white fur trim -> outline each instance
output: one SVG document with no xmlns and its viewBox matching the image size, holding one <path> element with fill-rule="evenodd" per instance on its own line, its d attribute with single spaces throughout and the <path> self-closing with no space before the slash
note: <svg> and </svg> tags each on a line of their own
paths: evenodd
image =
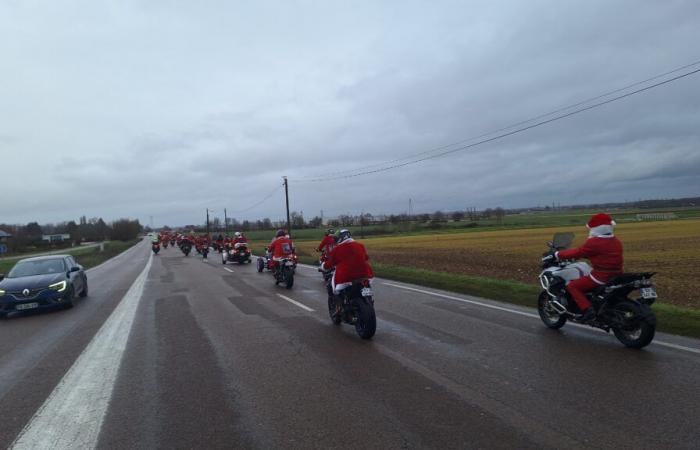
<svg viewBox="0 0 700 450">
<path fill-rule="evenodd" d="M 612 237 L 613 233 L 613 225 L 601 225 L 595 227 L 589 228 L 589 237 Z"/>
<path fill-rule="evenodd" d="M 589 274 L 589 277 L 596 283 L 600 285 L 604 285 L 607 283 L 602 282 L 594 277 L 592 274 Z"/>
</svg>

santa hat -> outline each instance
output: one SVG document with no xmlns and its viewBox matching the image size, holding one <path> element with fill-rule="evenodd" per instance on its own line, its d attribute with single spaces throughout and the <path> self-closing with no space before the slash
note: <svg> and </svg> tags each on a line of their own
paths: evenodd
<svg viewBox="0 0 700 450">
<path fill-rule="evenodd" d="M 616 224 L 610 215 L 604 213 L 600 213 L 592 216 L 588 221 L 587 226 L 590 230 L 590 236 L 613 236 L 613 228 Z"/>
</svg>

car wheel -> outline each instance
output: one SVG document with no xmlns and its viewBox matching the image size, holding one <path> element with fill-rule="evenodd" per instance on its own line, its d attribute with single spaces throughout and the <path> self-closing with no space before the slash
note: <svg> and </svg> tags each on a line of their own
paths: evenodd
<svg viewBox="0 0 700 450">
<path fill-rule="evenodd" d="M 73 287 L 71 286 L 70 290 L 68 294 L 64 299 L 63 301 L 63 305 L 62 305 L 64 309 L 69 309 L 73 307 L 73 301 L 75 294 Z"/>
<path fill-rule="evenodd" d="M 88 284 L 86 279 L 84 282 L 83 290 L 80 292 L 79 297 L 84 298 L 88 296 Z"/>
</svg>

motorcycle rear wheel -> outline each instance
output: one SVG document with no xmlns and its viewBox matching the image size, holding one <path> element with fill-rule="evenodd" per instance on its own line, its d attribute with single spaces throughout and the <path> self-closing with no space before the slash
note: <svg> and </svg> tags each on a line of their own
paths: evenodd
<svg viewBox="0 0 700 450">
<path fill-rule="evenodd" d="M 336 325 L 340 325 L 342 318 L 342 311 L 340 312 L 337 311 L 337 304 L 335 299 L 333 295 L 328 295 L 328 307 L 329 315 L 332 321 Z"/>
<path fill-rule="evenodd" d="M 263 272 L 264 268 L 264 262 L 262 259 L 258 258 L 257 261 L 257 271 L 260 272 L 258 273 Z"/>
<path fill-rule="evenodd" d="M 655 336 L 656 322 L 656 316 L 647 305 L 639 305 L 630 301 L 623 301 L 612 307 L 616 312 L 627 318 L 629 325 L 625 327 L 617 327 L 613 328 L 613 332 L 618 340 L 627 347 L 639 349 L 649 345 Z"/>
<path fill-rule="evenodd" d="M 358 335 L 363 339 L 371 339 L 374 335 L 376 331 L 376 316 L 374 308 L 370 301 L 366 301 L 365 299 L 357 299 L 355 300 L 357 307 L 357 321 L 355 324 L 355 328 Z"/>
<path fill-rule="evenodd" d="M 559 329 L 564 326 L 567 321 L 567 317 L 559 314 L 555 311 L 554 312 L 548 304 L 549 296 L 546 291 L 542 291 L 539 296 L 538 301 L 538 313 L 543 323 L 550 329 Z"/>
</svg>

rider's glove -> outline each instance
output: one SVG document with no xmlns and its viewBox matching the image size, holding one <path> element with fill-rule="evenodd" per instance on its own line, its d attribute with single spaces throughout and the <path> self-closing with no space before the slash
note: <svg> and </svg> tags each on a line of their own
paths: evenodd
<svg viewBox="0 0 700 450">
<path fill-rule="evenodd" d="M 542 262 L 552 262 L 557 260 L 556 254 L 552 252 L 548 252 L 543 255 Z"/>
</svg>

